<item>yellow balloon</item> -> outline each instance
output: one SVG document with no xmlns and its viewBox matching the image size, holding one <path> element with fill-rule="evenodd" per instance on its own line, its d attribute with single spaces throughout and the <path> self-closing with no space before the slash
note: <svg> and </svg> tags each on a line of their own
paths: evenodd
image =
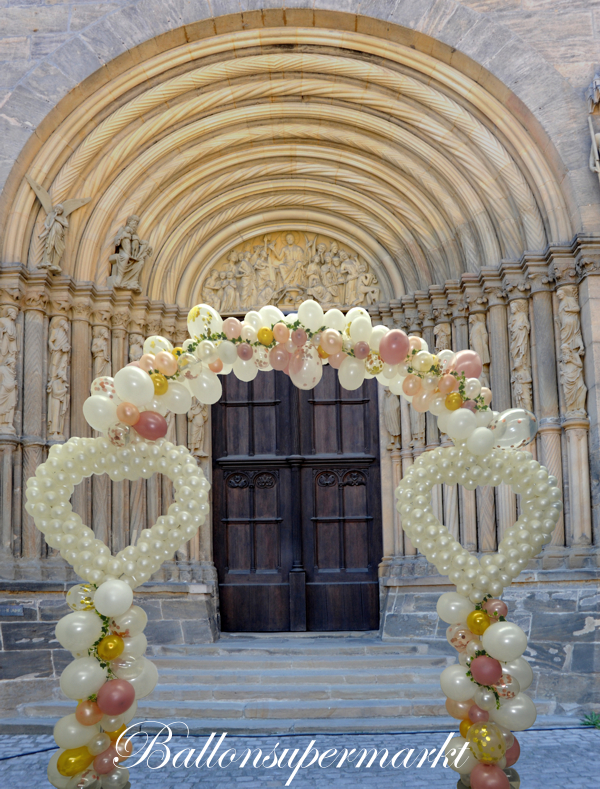
<svg viewBox="0 0 600 789">
<path fill-rule="evenodd" d="M 184 353 L 184 349 L 181 347 L 175 347 L 170 351 L 173 356 L 179 357 Z"/>
<path fill-rule="evenodd" d="M 273 331 L 267 327 L 263 327 L 258 330 L 257 337 L 258 341 L 265 346 L 269 345 L 273 342 L 274 336 Z"/>
<path fill-rule="evenodd" d="M 470 749 L 478 760 L 485 763 L 496 763 L 503 757 L 506 752 L 506 742 L 502 733 L 497 724 L 489 721 L 487 722 L 473 724 L 469 729 L 467 733 L 466 738 L 469 742 Z"/>
<path fill-rule="evenodd" d="M 105 732 L 109 737 L 112 741 L 116 741 L 121 734 L 125 731 L 126 731 L 127 727 L 124 723 L 120 728 L 114 731 L 110 732 Z"/>
<path fill-rule="evenodd" d="M 459 726 L 459 730 L 462 737 L 467 738 L 467 733 L 473 724 L 472 723 L 469 718 L 465 718 L 467 719 L 462 720 Z"/>
<path fill-rule="evenodd" d="M 119 635 L 111 634 L 104 637 L 97 646 L 97 651 L 98 655 L 102 660 L 109 661 L 113 660 L 120 656 L 124 649 L 124 641 Z"/>
<path fill-rule="evenodd" d="M 73 776 L 85 770 L 93 761 L 95 757 L 89 751 L 85 745 L 78 748 L 65 750 L 59 757 L 57 761 L 57 769 L 60 774 L 66 777 Z"/>
<path fill-rule="evenodd" d="M 154 391 L 156 395 L 162 395 L 166 393 L 168 389 L 168 382 L 165 376 L 160 373 L 154 373 L 150 376 L 153 382 L 154 386 Z"/>
<path fill-rule="evenodd" d="M 445 405 L 447 409 L 453 411 L 458 409 L 462 406 L 463 400 L 461 395 L 457 392 L 453 392 L 448 394 L 445 400 Z"/>
<path fill-rule="evenodd" d="M 468 627 L 471 632 L 477 635 L 482 635 L 487 629 L 490 626 L 491 622 L 489 615 L 483 610 L 474 610 L 468 614 L 466 622 Z"/>
</svg>

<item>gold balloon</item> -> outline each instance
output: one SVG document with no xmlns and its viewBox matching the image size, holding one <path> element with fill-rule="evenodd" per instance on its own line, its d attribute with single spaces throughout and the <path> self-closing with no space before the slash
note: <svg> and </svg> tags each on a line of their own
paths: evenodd
<svg viewBox="0 0 600 789">
<path fill-rule="evenodd" d="M 168 389 L 168 382 L 165 376 L 160 373 L 154 373 L 150 376 L 153 381 L 155 395 L 162 395 L 166 393 Z"/>
<path fill-rule="evenodd" d="M 86 745 L 78 748 L 65 750 L 59 757 L 57 761 L 57 769 L 60 774 L 66 777 L 74 776 L 83 771 L 92 763 L 95 757 L 88 750 Z"/>
<path fill-rule="evenodd" d="M 453 411 L 458 409 L 462 406 L 463 400 L 462 396 L 457 392 L 452 392 L 447 395 L 445 401 L 445 405 L 448 410 Z"/>
<path fill-rule="evenodd" d="M 110 732 L 105 732 L 109 737 L 112 741 L 116 741 L 121 734 L 126 731 L 127 727 L 124 723 L 120 728 L 114 731 Z"/>
<path fill-rule="evenodd" d="M 121 655 L 124 649 L 124 641 L 119 635 L 111 634 L 104 637 L 97 646 L 97 651 L 98 655 L 102 660 L 111 661 L 115 659 Z"/>
<path fill-rule="evenodd" d="M 469 742 L 471 750 L 478 760 L 485 763 L 496 763 L 503 757 L 506 751 L 506 742 L 499 727 L 494 722 L 489 722 L 476 723 L 471 726 L 467 733 L 466 738 Z"/>
<path fill-rule="evenodd" d="M 462 737 L 467 738 L 467 734 L 472 725 L 473 725 L 469 718 L 465 718 L 467 719 L 462 720 L 459 726 L 459 730 Z"/>
<path fill-rule="evenodd" d="M 489 615 L 482 610 L 473 610 L 467 617 L 467 626 L 471 632 L 477 635 L 482 635 L 487 629 L 490 626 L 491 622 Z"/>
<path fill-rule="evenodd" d="M 257 331 L 257 338 L 260 343 L 265 346 L 269 346 L 273 342 L 274 336 L 273 331 L 267 327 L 263 327 Z"/>
</svg>

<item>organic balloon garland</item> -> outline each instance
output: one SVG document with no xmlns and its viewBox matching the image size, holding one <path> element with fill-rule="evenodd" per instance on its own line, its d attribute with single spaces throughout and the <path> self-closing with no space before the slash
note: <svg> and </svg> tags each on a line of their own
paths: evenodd
<svg viewBox="0 0 600 789">
<path fill-rule="evenodd" d="M 144 657 L 146 613 L 133 604 L 133 592 L 198 531 L 208 513 L 209 484 L 188 450 L 166 441 L 168 411 L 181 415 L 191 409 L 193 396 L 206 405 L 217 402 L 223 390 L 218 376 L 233 373 L 242 381 L 252 381 L 260 371 L 282 370 L 298 388 L 312 389 L 320 382 L 326 363 L 337 369 L 341 387 L 355 391 L 365 379 L 375 377 L 395 394 L 404 396 L 421 414 L 429 410 L 455 445 L 423 453 L 414 463 L 396 490 L 397 508 L 410 541 L 456 586 L 458 592 L 441 595 L 437 607 L 440 618 L 449 624 L 447 638 L 459 653 L 459 663 L 445 669 L 440 680 L 449 714 L 460 720 L 460 734 L 446 748 L 450 766 L 460 774 L 458 789 L 518 789 L 520 781 L 512 765 L 519 759 L 519 745 L 512 732 L 529 728 L 537 717 L 533 703 L 523 692 L 532 681 L 532 670 L 522 656 L 528 642 L 524 631 L 506 620 L 507 606 L 498 596 L 550 539 L 562 507 L 556 479 L 528 453 L 519 450 L 536 436 L 537 424 L 532 413 L 514 408 L 499 414 L 491 410 L 492 392 L 481 384 L 482 362 L 474 350 L 430 352 L 424 340 L 384 326 L 374 326 L 363 308 L 323 311 L 319 304 L 309 299 L 291 316 L 270 305 L 247 313 L 243 321 L 231 317 L 224 320 L 209 304 L 194 306 L 188 316 L 189 339 L 176 349 L 165 337 L 153 336 L 145 340 L 142 357 L 111 376 L 96 379 L 82 409 L 89 425 L 104 435 L 94 438 L 75 438 L 51 448 L 48 459 L 27 482 L 26 508 L 52 548 L 56 548 L 86 583 L 71 588 L 66 599 L 73 611 L 58 623 L 55 636 L 75 657 L 60 677 L 61 690 L 80 704 L 55 725 L 55 738 L 60 750 L 50 761 L 47 777 L 57 789 L 120 789 L 128 785 L 128 771 L 119 765 L 131 754 L 131 745 L 121 736 L 135 715 L 138 700 L 153 691 L 159 677 L 155 666 Z M 113 481 L 147 479 L 159 471 L 174 482 L 174 504 L 137 541 L 114 556 L 70 508 L 72 489 L 87 475 L 107 473 Z M 462 548 L 433 514 L 430 495 L 433 485 L 457 483 L 472 491 L 479 485 L 510 484 L 522 500 L 518 522 L 506 531 L 497 552 L 478 559 Z"/>
</svg>

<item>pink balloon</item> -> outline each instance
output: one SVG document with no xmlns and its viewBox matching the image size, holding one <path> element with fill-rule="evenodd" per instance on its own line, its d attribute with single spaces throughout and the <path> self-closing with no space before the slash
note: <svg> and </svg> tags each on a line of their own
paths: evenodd
<svg viewBox="0 0 600 789">
<path fill-rule="evenodd" d="M 290 354 L 283 345 L 276 345 L 269 353 L 269 362 L 274 369 L 284 371 L 288 365 L 290 360 Z"/>
<path fill-rule="evenodd" d="M 308 338 L 306 331 L 302 328 L 298 328 L 293 331 L 291 337 L 292 341 L 294 345 L 299 347 L 303 346 L 306 342 Z"/>
<path fill-rule="evenodd" d="M 152 354 L 143 354 L 140 358 L 138 364 L 139 367 L 146 372 L 148 372 L 152 369 L 155 369 L 155 356 Z"/>
<path fill-rule="evenodd" d="M 475 681 L 480 684 L 488 686 L 493 685 L 501 679 L 502 675 L 502 667 L 499 661 L 486 655 L 482 655 L 473 659 L 470 665 L 470 670 Z"/>
<path fill-rule="evenodd" d="M 135 431 L 145 439 L 154 441 L 165 436 L 167 432 L 168 426 L 165 417 L 158 413 L 153 411 L 141 411 L 139 419 L 133 427 Z"/>
<path fill-rule="evenodd" d="M 242 324 L 237 318 L 233 317 L 228 317 L 223 323 L 223 331 L 229 340 L 239 338 L 242 328 Z"/>
<path fill-rule="evenodd" d="M 366 359 L 370 352 L 370 347 L 368 342 L 364 341 L 359 341 L 355 343 L 354 349 L 355 358 L 360 359 L 358 360 Z"/>
<path fill-rule="evenodd" d="M 114 716 L 120 715 L 130 708 L 135 699 L 135 691 L 130 682 L 120 679 L 108 680 L 99 690 L 97 696 L 97 704 L 105 715 Z"/>
<path fill-rule="evenodd" d="M 421 388 L 419 392 L 415 395 L 412 401 L 412 405 L 418 413 L 425 413 L 428 409 L 430 404 L 434 397 L 434 393 L 430 391 L 426 391 Z"/>
<path fill-rule="evenodd" d="M 482 605 L 483 609 L 493 618 L 497 619 L 501 616 L 506 617 L 508 613 L 508 606 L 503 600 L 492 598 L 485 601 Z"/>
<path fill-rule="evenodd" d="M 446 395 L 454 391 L 458 390 L 459 386 L 458 382 L 455 377 L 449 374 L 444 374 L 440 379 L 438 385 L 439 390 L 442 395 Z"/>
<path fill-rule="evenodd" d="M 285 343 L 289 338 L 290 333 L 289 329 L 285 324 L 280 322 L 276 324 L 273 328 L 273 332 L 275 340 L 279 343 Z"/>
<path fill-rule="evenodd" d="M 241 343 L 237 345 L 237 353 L 239 358 L 245 361 L 252 359 L 253 355 L 253 350 L 251 346 L 247 343 Z"/>
<path fill-rule="evenodd" d="M 394 329 L 385 334 L 381 339 L 379 349 L 379 354 L 385 363 L 393 365 L 402 362 L 408 354 L 410 345 L 408 336 L 401 329 Z"/>
<path fill-rule="evenodd" d="M 133 362 L 129 362 L 126 366 L 135 366 L 139 368 L 140 368 L 140 364 L 139 361 L 131 361 Z"/>
<path fill-rule="evenodd" d="M 470 707 L 468 714 L 469 719 L 474 723 L 485 722 L 489 721 L 489 712 L 480 708 L 476 704 Z"/>
<path fill-rule="evenodd" d="M 506 775 L 498 765 L 494 764 L 488 764 L 480 762 L 473 769 L 470 775 L 471 789 L 510 789 L 510 784 Z"/>
<path fill-rule="evenodd" d="M 219 373 L 222 371 L 223 367 L 223 363 L 221 359 L 217 359 L 213 362 L 209 363 L 208 368 L 215 373 Z"/>
<path fill-rule="evenodd" d="M 320 345 L 323 350 L 329 355 L 333 355 L 341 352 L 343 347 L 343 338 L 339 331 L 332 328 L 328 328 L 321 334 Z"/>
<path fill-rule="evenodd" d="M 507 750 L 505 754 L 506 760 L 506 766 L 509 767 L 516 763 L 520 756 L 520 746 L 516 738 L 514 738 L 514 741 L 511 747 Z"/>
<path fill-rule="evenodd" d="M 304 362 L 304 352 L 302 348 L 298 348 L 292 355 L 289 361 L 289 374 L 298 374 L 302 370 Z"/>
<path fill-rule="evenodd" d="M 479 378 L 483 369 L 481 360 L 477 351 L 467 350 L 463 350 L 456 353 L 452 365 L 452 370 L 458 373 L 464 372 L 466 378 Z"/>
<path fill-rule="evenodd" d="M 105 775 L 111 772 L 115 769 L 115 765 L 114 761 L 118 756 L 115 746 L 112 744 L 103 752 L 97 756 L 95 758 L 93 762 L 93 769 L 100 775 Z"/>
<path fill-rule="evenodd" d="M 347 358 L 347 353 L 342 352 L 329 356 L 328 361 L 333 368 L 338 369 L 341 365 L 345 358 Z"/>
<path fill-rule="evenodd" d="M 467 400 L 465 401 L 464 401 L 461 407 L 469 410 L 473 412 L 473 414 L 476 410 L 476 404 L 474 400 Z"/>
<path fill-rule="evenodd" d="M 409 396 L 413 396 L 419 393 L 421 389 L 421 380 L 417 375 L 409 374 L 404 380 L 402 386 L 403 393 Z"/>
</svg>

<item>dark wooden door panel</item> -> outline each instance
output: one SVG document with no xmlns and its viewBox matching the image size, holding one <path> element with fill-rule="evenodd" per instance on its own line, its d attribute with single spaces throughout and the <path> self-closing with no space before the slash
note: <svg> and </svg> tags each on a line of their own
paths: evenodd
<svg viewBox="0 0 600 789">
<path fill-rule="evenodd" d="M 378 625 L 378 565 L 382 552 L 379 495 L 377 395 L 375 381 L 368 381 L 355 393 L 340 389 L 336 372 L 326 366 L 321 383 L 311 392 L 298 391 L 283 373 L 260 373 L 252 383 L 241 382 L 231 375 L 224 380 L 223 400 L 213 408 L 214 555 L 219 577 L 222 626 L 223 631 L 348 630 L 375 629 Z"/>
</svg>

